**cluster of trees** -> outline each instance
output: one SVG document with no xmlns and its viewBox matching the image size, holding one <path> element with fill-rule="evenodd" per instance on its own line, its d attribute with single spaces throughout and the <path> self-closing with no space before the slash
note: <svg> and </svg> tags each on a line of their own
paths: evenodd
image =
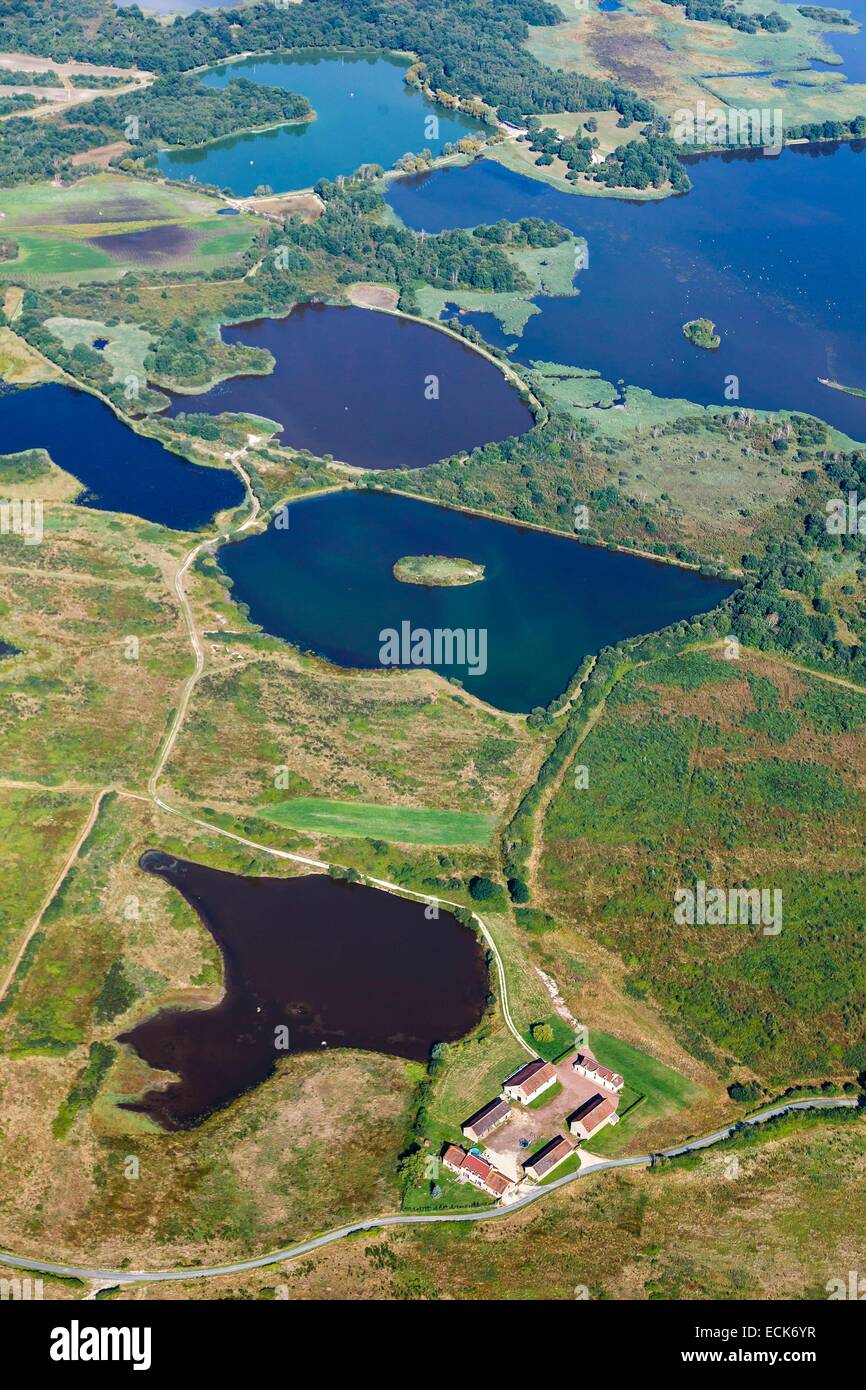
<svg viewBox="0 0 866 1390">
<path fill-rule="evenodd" d="M 512 224 L 502 222 L 470 231 L 458 229 L 427 236 L 375 219 L 384 206 L 383 198 L 368 185 L 348 183 L 338 184 L 321 181 L 316 190 L 325 201 L 325 213 L 314 224 L 288 223 L 285 239 L 302 253 L 321 252 L 346 260 L 339 277 L 346 282 L 360 278 L 381 279 L 407 289 L 420 282 L 443 288 L 468 287 L 505 293 L 529 288 L 529 283 L 501 247 L 507 245 L 552 246 L 566 239 L 570 233 L 556 224 L 529 217 Z"/>
<path fill-rule="evenodd" d="M 102 89 L 109 90 L 129 84 L 129 78 L 125 76 L 104 75 L 98 76 L 87 73 L 76 73 L 69 76 L 68 81 L 76 88 Z"/>
<path fill-rule="evenodd" d="M 848 121 L 834 120 L 808 122 L 786 128 L 786 139 L 831 140 L 845 140 L 853 138 L 857 139 L 866 137 L 866 116 L 860 115 Z"/>
<path fill-rule="evenodd" d="M 242 129 L 261 127 L 311 117 L 312 109 L 304 96 L 280 88 L 263 85 L 244 79 L 231 80 L 224 88 L 206 87 L 191 78 L 167 77 L 158 80 L 145 90 L 125 93 L 114 100 L 100 98 L 68 114 L 67 120 L 77 125 L 101 128 L 111 138 L 123 137 L 131 121 L 138 122 L 133 140 L 143 144 L 196 145 L 228 135 Z"/>
<path fill-rule="evenodd" d="M 168 387 L 181 384 L 185 386 L 204 385 L 213 379 L 215 371 L 227 375 L 233 371 L 249 373 L 266 373 L 273 364 L 268 350 L 224 343 L 216 338 L 205 314 L 191 320 L 176 320 L 156 338 L 145 358 L 144 364 L 150 379 Z M 211 437 L 197 426 L 187 431 L 203 438 Z"/>
<path fill-rule="evenodd" d="M 263 2 L 232 11 L 197 12 L 164 26 L 134 7 L 117 10 L 109 0 L 54 0 L 47 15 L 44 0 L 8 0 L 0 25 L 0 46 L 7 51 L 24 50 L 55 58 L 138 67 L 162 74 L 177 74 L 241 52 L 264 52 L 287 48 L 368 47 L 412 52 L 420 56 L 425 84 L 469 100 L 480 95 L 504 119 L 519 122 L 525 114 L 557 110 L 616 109 L 634 120 L 650 109 L 636 94 L 614 83 L 552 69 L 539 62 L 525 46 L 529 25 L 553 25 L 563 22 L 562 10 L 545 0 L 384 0 L 373 7 L 367 0 L 316 0 L 315 4 L 280 6 Z"/>
<path fill-rule="evenodd" d="M 195 326 L 176 319 L 152 347 L 144 360 L 149 376 L 165 380 L 169 379 L 180 380 L 208 374 L 212 357 L 212 348 L 202 341 Z"/>
<path fill-rule="evenodd" d="M 26 72 L 3 69 L 0 72 L 0 85 L 15 86 L 48 87 L 60 87 L 62 83 L 61 79 L 55 71 L 35 72 Z"/>
<path fill-rule="evenodd" d="M 716 3 L 711 0 L 664 0 L 664 3 L 684 7 L 686 19 L 700 21 L 719 21 L 743 32 L 753 34 L 761 30 L 768 32 L 786 32 L 790 27 L 789 22 L 776 13 L 743 13 L 733 5 Z"/>
<path fill-rule="evenodd" d="M 686 192 L 692 185 L 680 158 L 680 149 L 668 135 L 654 135 L 642 140 L 632 141 L 616 148 L 603 164 L 595 167 L 593 178 L 609 187 L 625 187 L 639 189 L 660 188 L 668 183 L 676 192 Z"/>
<path fill-rule="evenodd" d="M 41 99 L 37 99 L 33 93 L 14 93 L 7 96 L 0 97 L 0 115 L 4 116 L 31 111 L 39 104 Z"/>
<path fill-rule="evenodd" d="M 94 1018 L 97 1023 L 107 1023 L 126 1011 L 138 995 L 137 987 L 127 974 L 123 958 L 118 958 L 110 965 L 94 1004 Z"/>
<path fill-rule="evenodd" d="M 668 183 L 678 191 L 687 191 L 691 182 L 679 158 L 680 149 L 667 134 L 659 133 L 652 126 L 644 133 L 645 139 L 631 141 L 619 146 L 600 163 L 592 163 L 592 152 L 599 142 L 589 135 L 562 136 L 552 127 L 542 127 L 540 122 L 534 117 L 529 123 L 529 140 L 531 149 L 540 153 L 539 165 L 551 164 L 557 156 L 568 165 L 567 180 L 575 182 L 582 173 L 609 187 L 626 187 L 639 189 L 660 188 Z"/>
<path fill-rule="evenodd" d="M 241 78 L 220 89 L 205 87 L 193 78 L 168 77 L 157 80 L 149 88 L 125 93 L 113 99 L 100 98 L 75 108 L 47 122 L 12 121 L 3 132 L 11 137 L 0 145 L 0 182 L 11 183 L 50 176 L 66 167 L 71 156 L 120 139 L 128 139 L 143 156 L 160 144 L 195 145 L 243 130 L 307 118 L 313 113 L 305 97 L 282 89 L 260 85 Z"/>
<path fill-rule="evenodd" d="M 838 25 L 851 26 L 857 22 L 839 10 L 809 5 L 797 6 L 798 13 L 807 18 L 829 25 L 833 24 Z"/>
</svg>

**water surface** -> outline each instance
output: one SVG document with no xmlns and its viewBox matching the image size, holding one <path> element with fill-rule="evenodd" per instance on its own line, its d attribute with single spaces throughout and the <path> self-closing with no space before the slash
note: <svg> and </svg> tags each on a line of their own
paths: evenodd
<svg viewBox="0 0 866 1390">
<path fill-rule="evenodd" d="M 219 550 L 219 562 L 234 582 L 233 596 L 248 605 L 252 619 L 269 632 L 322 655 L 343 667 L 379 667 L 382 631 L 410 622 L 412 629 L 485 630 L 487 670 L 470 673 L 469 664 L 430 664 L 444 675 L 460 678 L 468 691 L 505 710 L 522 711 L 547 704 L 564 690 L 584 655 L 712 608 L 731 592 L 731 586 L 679 568 L 440 507 L 413 499 L 380 493 L 349 491 L 291 504 L 288 529 L 267 531 Z M 484 580 L 466 587 L 432 588 L 402 583 L 393 577 L 393 564 L 404 555 L 455 556 L 485 565 Z"/>
<path fill-rule="evenodd" d="M 387 198 L 408 225 L 432 231 L 530 215 L 554 218 L 589 240 L 589 265 L 576 278 L 577 297 L 537 300 L 541 313 L 530 319 L 514 351 L 519 361 L 548 360 L 598 369 L 606 379 L 649 388 L 658 395 L 720 406 L 732 403 L 725 394 L 728 377 L 738 377 L 740 405 L 768 409 L 788 408 L 815 414 L 860 440 L 866 440 L 866 401 L 820 385 L 819 377 L 866 389 L 866 261 L 862 249 L 866 196 L 866 141 L 851 145 L 788 147 L 778 159 L 751 152 L 711 155 L 688 162 L 694 188 L 689 194 L 649 203 L 566 194 L 483 159 L 464 169 L 448 169 L 393 182 Z M 718 352 L 704 352 L 683 338 L 682 323 L 697 317 L 712 318 L 723 341 Z M 466 315 L 492 343 L 510 343 L 490 314 Z"/>
<path fill-rule="evenodd" d="M 496 365 L 460 341 L 426 325 L 389 314 L 358 308 L 303 304 L 281 319 L 258 320 L 222 330 L 224 340 L 270 350 L 277 362 L 272 375 L 236 377 L 199 396 L 174 396 L 169 412 L 248 412 L 280 422 L 285 443 L 370 469 L 422 466 L 482 443 L 526 432 L 534 424 L 531 413 Z"/>
<path fill-rule="evenodd" d="M 158 160 L 160 168 L 172 178 L 194 177 L 199 181 L 230 188 L 238 196 L 251 196 L 261 184 L 279 192 L 312 187 L 318 181 L 352 173 L 364 163 L 376 162 L 389 169 L 403 154 L 428 149 L 435 155 L 441 154 L 444 144 L 483 128 L 477 119 L 436 106 L 404 83 L 407 61 L 384 53 L 310 51 L 289 56 L 269 55 L 226 64 L 202 76 L 205 86 L 222 87 L 233 79 L 241 78 L 294 91 L 306 96 L 317 115 L 313 121 L 254 134 L 227 138 L 202 148 L 162 153 Z"/>
<path fill-rule="evenodd" d="M 293 879 L 240 876 L 151 851 L 142 857 L 140 867 L 165 879 L 194 908 L 219 947 L 224 961 L 225 996 L 215 1008 L 165 1009 L 120 1037 L 154 1068 L 178 1073 L 179 1081 L 149 1093 L 129 1108 L 144 1111 L 170 1129 L 189 1128 L 272 1074 L 278 1061 L 292 1054 L 334 1048 L 356 1048 L 425 1061 L 434 1043 L 461 1038 L 480 1022 L 489 989 L 485 955 L 473 931 L 442 910 L 438 920 L 426 920 L 424 906 L 384 892 L 317 874 Z M 277 1028 L 288 1028 L 288 1049 L 276 1047 Z"/>
<path fill-rule="evenodd" d="M 0 453 L 10 454 L 43 447 L 55 463 L 85 485 L 86 492 L 77 499 L 79 505 L 100 510 L 127 513 L 180 530 L 194 530 L 208 523 L 217 512 L 240 505 L 245 494 L 241 482 L 232 471 L 194 465 L 124 425 L 108 406 L 91 394 L 54 383 L 0 394 Z"/>
</svg>

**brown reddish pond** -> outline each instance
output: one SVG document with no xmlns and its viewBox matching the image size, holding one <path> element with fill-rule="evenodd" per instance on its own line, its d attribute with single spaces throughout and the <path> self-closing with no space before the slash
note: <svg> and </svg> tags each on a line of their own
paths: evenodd
<svg viewBox="0 0 866 1390">
<path fill-rule="evenodd" d="M 131 232 L 89 238 L 89 244 L 119 260 L 128 260 L 145 265 L 157 266 L 167 258 L 174 258 L 192 254 L 201 239 L 200 234 L 176 225 L 162 225 Z"/>
<path fill-rule="evenodd" d="M 243 877 L 149 850 L 140 860 L 141 869 L 158 875 L 179 891 L 196 912 L 223 952 L 226 995 L 214 1008 L 164 1009 L 121 1036 L 152 1068 L 175 1073 L 180 1079 L 129 1104 L 171 1129 L 190 1128 L 272 1074 L 278 1061 L 294 1053 L 351 1047 L 425 1061 L 434 1043 L 462 1038 L 481 1020 L 489 990 L 485 953 L 473 931 L 442 910 L 437 921 L 427 919 L 423 905 L 381 891 L 315 874 L 292 879 Z"/>
</svg>

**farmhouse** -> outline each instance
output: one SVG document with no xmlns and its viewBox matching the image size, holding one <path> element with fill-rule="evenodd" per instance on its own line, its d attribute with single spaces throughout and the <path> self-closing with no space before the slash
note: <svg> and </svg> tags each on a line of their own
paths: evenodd
<svg viewBox="0 0 866 1390">
<path fill-rule="evenodd" d="M 526 1104 L 531 1102 L 556 1083 L 557 1075 L 555 1067 L 551 1064 L 537 1058 L 522 1067 L 506 1080 L 503 1089 L 504 1095 Z"/>
<path fill-rule="evenodd" d="M 529 1160 L 524 1165 L 524 1173 L 538 1181 L 545 1176 L 575 1152 L 574 1146 L 562 1136 L 558 1136 L 545 1145 Z"/>
<path fill-rule="evenodd" d="M 462 1132 L 464 1136 L 473 1141 L 477 1142 L 483 1139 L 508 1118 L 511 1112 L 509 1105 L 500 1096 L 491 1101 L 470 1117 L 462 1126 Z"/>
<path fill-rule="evenodd" d="M 467 1152 L 458 1146 L 448 1144 L 442 1154 L 442 1162 L 445 1167 L 457 1175 L 459 1181 L 467 1181 L 484 1190 L 498 1199 L 505 1195 L 513 1186 L 512 1181 L 479 1156 Z"/>
<path fill-rule="evenodd" d="M 606 1124 L 616 1124 L 618 1120 L 614 1101 L 598 1092 L 588 1098 L 568 1118 L 569 1129 L 571 1133 L 585 1139 L 589 1138 Z"/>
<path fill-rule="evenodd" d="M 578 1053 L 573 1063 L 574 1071 L 613 1093 L 618 1093 L 623 1089 L 624 1081 L 622 1076 L 600 1065 L 590 1052 Z"/>
</svg>

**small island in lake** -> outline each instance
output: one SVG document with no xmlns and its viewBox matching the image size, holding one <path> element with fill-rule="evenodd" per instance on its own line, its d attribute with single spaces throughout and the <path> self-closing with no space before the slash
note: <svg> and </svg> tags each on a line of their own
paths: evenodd
<svg viewBox="0 0 866 1390">
<path fill-rule="evenodd" d="M 393 565 L 393 576 L 401 582 L 431 586 L 457 586 L 475 583 L 484 577 L 484 565 L 475 563 L 465 559 L 433 555 L 403 557 Z"/>
<path fill-rule="evenodd" d="M 683 333 L 695 346 L 707 350 L 717 350 L 721 341 L 720 337 L 715 331 L 715 324 L 707 318 L 700 318 L 686 322 L 683 326 Z"/>
</svg>

